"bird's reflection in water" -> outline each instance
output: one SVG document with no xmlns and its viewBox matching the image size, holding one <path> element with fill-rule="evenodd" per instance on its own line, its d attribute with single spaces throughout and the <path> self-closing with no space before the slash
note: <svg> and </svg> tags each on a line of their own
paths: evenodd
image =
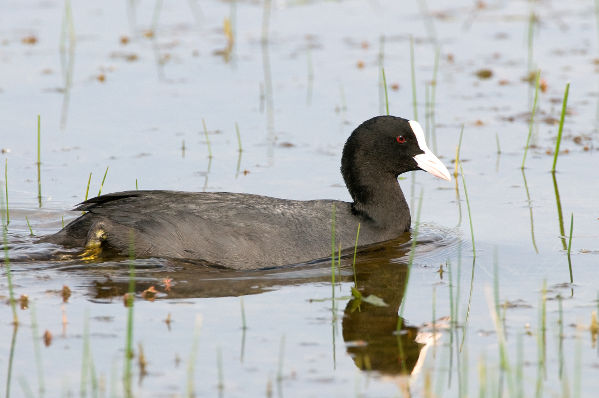
<svg viewBox="0 0 599 398">
<path fill-rule="evenodd" d="M 418 373 L 425 355 L 427 345 L 433 344 L 439 336 L 428 333 L 421 333 L 418 328 L 407 324 L 406 320 L 400 318 L 398 313 L 404 294 L 408 266 L 403 261 L 409 248 L 409 235 L 397 240 L 373 246 L 359 254 L 356 269 L 356 280 L 358 289 L 364 297 L 374 295 L 382 299 L 387 305 L 377 306 L 352 298 L 346 303 L 342 323 L 342 333 L 347 351 L 359 369 L 392 378 L 404 392 L 410 383 L 410 375 Z M 218 269 L 208 266 L 181 262 L 167 264 L 143 271 L 137 270 L 136 290 L 140 292 L 166 278 L 173 278 L 173 286 L 169 291 L 159 295 L 159 299 L 241 296 L 260 293 L 284 286 L 318 282 L 330 282 L 330 263 L 326 262 L 276 269 L 244 272 Z M 97 299 L 103 300 L 121 296 L 128 291 L 127 274 L 122 270 L 118 276 L 94 282 L 93 295 Z M 343 261 L 341 269 L 341 282 L 353 282 L 351 255 Z"/>
</svg>

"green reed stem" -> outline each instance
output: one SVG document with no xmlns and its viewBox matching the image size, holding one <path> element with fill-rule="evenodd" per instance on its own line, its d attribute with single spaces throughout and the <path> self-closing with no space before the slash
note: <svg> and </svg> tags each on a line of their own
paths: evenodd
<svg viewBox="0 0 599 398">
<path fill-rule="evenodd" d="M 237 122 L 235 122 L 235 126 L 237 138 L 238 144 L 238 151 L 241 152 L 243 151 L 242 146 L 241 138 L 240 133 L 239 126 Z"/>
<path fill-rule="evenodd" d="M 80 392 L 80 397 L 87 397 L 87 380 L 89 368 L 90 353 L 89 336 L 89 315 L 87 309 L 84 316 L 83 337 L 83 345 L 82 354 L 81 369 Z"/>
<path fill-rule="evenodd" d="M 195 397 L 194 380 L 194 367 L 196 360 L 197 355 L 200 332 L 202 324 L 202 319 L 201 315 L 197 315 L 194 328 L 192 344 L 189 361 L 187 369 L 187 398 Z"/>
<path fill-rule="evenodd" d="M 569 237 L 567 251 L 568 262 L 569 266 L 570 282 L 573 283 L 573 275 L 571 257 L 571 248 L 573 232 L 573 213 L 571 213 L 571 220 Z"/>
<path fill-rule="evenodd" d="M 214 157 L 212 155 L 210 139 L 209 140 L 208 132 L 205 121 L 202 117 L 202 122 L 206 140 L 207 144 L 208 152 L 209 159 L 210 158 Z"/>
<path fill-rule="evenodd" d="M 86 190 L 85 197 L 84 201 L 87 201 L 89 192 L 89 189 L 91 181 L 92 173 L 90 172 L 88 179 Z"/>
<path fill-rule="evenodd" d="M 7 168 L 7 161 L 8 159 L 6 157 L 5 162 L 5 191 L 6 211 L 6 225 L 10 224 L 9 206 L 8 199 L 8 187 Z"/>
<path fill-rule="evenodd" d="M 336 233 L 335 231 L 336 211 L 336 207 L 334 203 L 332 207 L 331 230 L 331 274 L 332 296 L 332 304 L 334 309 L 335 302 L 334 297 L 335 297 L 335 293 L 334 289 L 335 285 L 335 262 L 336 252 L 335 237 Z"/>
<path fill-rule="evenodd" d="M 413 36 L 410 36 L 410 58 L 411 72 L 412 94 L 413 109 L 414 115 L 414 120 L 418 120 L 417 92 L 416 83 L 415 61 L 414 56 L 414 43 Z"/>
<path fill-rule="evenodd" d="M 358 226 L 356 236 L 354 251 L 352 267 L 353 267 L 354 285 L 354 286 L 357 290 L 357 282 L 356 263 L 356 259 L 358 243 L 359 235 L 360 231 L 361 223 L 358 223 Z"/>
<path fill-rule="evenodd" d="M 25 216 L 27 225 L 30 232 L 30 236 L 34 236 L 34 234 L 31 226 L 27 216 Z"/>
<path fill-rule="evenodd" d="M 476 253 L 473 226 L 471 214 L 471 210 L 469 202 L 468 192 L 467 189 L 463 170 L 462 166 L 462 162 L 460 160 L 460 171 L 462 179 L 467 206 L 468 211 L 470 228 L 472 243 L 473 254 L 473 258 L 476 258 Z"/>
<path fill-rule="evenodd" d="M 247 329 L 246 316 L 245 314 L 244 301 L 242 296 L 240 299 L 241 314 L 242 322 L 242 329 L 245 330 Z"/>
<path fill-rule="evenodd" d="M 13 323 L 15 326 L 19 324 L 14 295 L 12 280 L 12 276 L 9 256 L 8 247 L 8 233 L 7 226 L 5 218 L 4 205 L 4 198 L 2 194 L 0 194 L 0 213 L 2 220 L 3 239 L 4 253 L 4 262 L 6 273 L 8 287 L 9 293 L 9 299 L 12 311 L 13 317 Z"/>
<path fill-rule="evenodd" d="M 543 396 L 543 383 L 545 370 L 546 350 L 546 280 L 544 280 L 541 295 L 541 301 L 539 309 L 539 328 L 537 332 L 537 349 L 538 353 L 537 364 L 537 378 L 535 392 L 535 397 L 540 398 Z"/>
<path fill-rule="evenodd" d="M 222 358 L 222 351 L 221 347 L 217 347 L 217 360 L 218 378 L 217 390 L 222 391 L 224 390 L 224 376 Z"/>
<path fill-rule="evenodd" d="M 565 237 L 565 233 L 563 215 L 560 196 L 556 177 L 556 173 L 552 173 L 552 178 L 556 200 L 556 204 L 558 213 L 558 220 L 560 232 L 560 241 L 561 239 L 563 249 L 565 250 L 567 249 L 567 245 Z"/>
<path fill-rule="evenodd" d="M 526 142 L 525 150 L 523 156 L 521 167 L 521 169 L 524 169 L 526 159 L 532 134 L 534 123 L 534 121 L 537 105 L 539 88 L 540 76 L 541 71 L 539 69 L 536 74 L 535 85 L 535 91 L 529 125 L 529 130 Z"/>
<path fill-rule="evenodd" d="M 129 280 L 128 293 L 126 297 L 126 302 L 128 311 L 127 318 L 127 326 L 125 350 L 125 363 L 123 381 L 125 397 L 129 398 L 133 396 L 132 391 L 132 370 L 133 348 L 134 306 L 135 284 L 135 266 L 134 262 L 135 258 L 135 239 L 134 233 L 131 229 L 130 233 L 129 256 Z"/>
<path fill-rule="evenodd" d="M 280 384 L 283 378 L 283 366 L 284 362 L 285 346 L 285 335 L 282 335 L 281 337 L 279 349 L 278 367 L 277 376 L 277 380 Z"/>
<path fill-rule="evenodd" d="M 433 71 L 433 75 L 431 83 L 430 104 L 430 116 L 429 114 L 430 127 L 433 149 L 434 153 L 437 153 L 436 123 L 436 93 L 438 81 L 437 75 L 438 75 L 440 52 L 440 46 L 436 44 Z"/>
<path fill-rule="evenodd" d="M 558 132 L 554 157 L 551 173 L 555 173 L 557 160 L 562 137 L 564 121 L 565 119 L 567 104 L 569 92 L 570 83 L 568 82 L 566 86 L 563 99 L 562 108 L 560 119 Z"/>
<path fill-rule="evenodd" d="M 389 115 L 389 107 L 388 92 L 386 78 L 385 71 L 384 67 L 380 70 L 382 70 L 382 75 L 385 98 L 386 114 L 387 115 Z"/>
<path fill-rule="evenodd" d="M 462 141 L 464 129 L 464 124 L 462 124 L 462 125 L 459 138 L 458 145 L 456 148 L 456 153 L 454 167 L 454 178 L 456 178 L 457 180 L 458 172 L 458 165 L 460 162 L 460 156 Z M 457 186 L 456 184 L 456 188 L 457 190 Z"/>
<path fill-rule="evenodd" d="M 35 307 L 35 302 L 32 301 L 30 304 L 30 308 L 31 324 L 34 352 L 35 360 L 37 369 L 38 385 L 38 395 L 40 398 L 44 396 L 45 388 L 44 384 L 43 369 L 40 346 L 40 338 L 38 330 L 38 326 Z"/>
<path fill-rule="evenodd" d="M 41 121 L 39 113 L 37 119 L 37 164 L 36 162 L 37 170 L 38 195 L 38 204 L 41 209 L 42 204 L 41 183 Z"/>
<path fill-rule="evenodd" d="M 99 191 L 97 196 L 100 196 L 103 188 L 104 183 L 106 179 L 107 174 L 109 167 L 108 165 L 107 167 L 104 174 Z"/>
<path fill-rule="evenodd" d="M 496 152 L 498 155 L 501 154 L 501 150 L 500 143 L 498 135 L 498 133 L 495 134 L 496 142 L 496 146 L 497 150 Z"/>
<path fill-rule="evenodd" d="M 16 344 L 16 340 L 18 329 L 18 323 L 13 323 L 13 332 L 10 345 L 10 349 L 8 361 L 8 365 L 6 385 L 5 394 L 5 398 L 10 398 L 12 374 L 14 355 Z"/>
</svg>

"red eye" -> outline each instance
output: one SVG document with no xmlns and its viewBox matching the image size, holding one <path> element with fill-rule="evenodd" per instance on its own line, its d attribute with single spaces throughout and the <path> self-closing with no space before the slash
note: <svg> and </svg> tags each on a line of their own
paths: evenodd
<svg viewBox="0 0 599 398">
<path fill-rule="evenodd" d="M 405 143 L 406 141 L 406 139 L 402 136 L 397 136 L 396 141 L 401 144 L 401 143 Z"/>
</svg>

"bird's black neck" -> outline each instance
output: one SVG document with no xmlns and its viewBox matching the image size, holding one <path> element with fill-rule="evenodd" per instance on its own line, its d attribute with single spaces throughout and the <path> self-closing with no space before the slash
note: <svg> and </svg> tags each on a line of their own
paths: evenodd
<svg viewBox="0 0 599 398">
<path fill-rule="evenodd" d="M 344 178 L 348 189 L 354 201 L 352 205 L 352 209 L 356 215 L 360 216 L 371 222 L 378 228 L 388 230 L 399 234 L 409 230 L 411 221 L 409 208 L 399 184 L 396 176 L 389 173 L 382 173 L 378 170 L 360 169 L 349 172 L 344 169 Z"/>
</svg>

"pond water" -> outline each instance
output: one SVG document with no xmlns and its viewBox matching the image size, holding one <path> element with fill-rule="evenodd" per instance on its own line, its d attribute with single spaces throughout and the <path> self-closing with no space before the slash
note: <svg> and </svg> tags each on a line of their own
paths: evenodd
<svg viewBox="0 0 599 398">
<path fill-rule="evenodd" d="M 593 2 L 482 2 L 308 1 L 140 1 L 69 2 L 45 0 L 3 2 L 0 14 L 0 181 L 10 209 L 6 246 L 20 326 L 14 329 L 6 262 L 0 271 L 0 392 L 6 396 L 302 396 L 593 396 L 599 387 L 596 313 L 599 308 L 599 188 L 597 184 L 599 92 L 599 27 Z M 341 150 L 348 135 L 360 122 L 385 112 L 384 67 L 390 114 L 421 120 L 431 147 L 452 172 L 462 127 L 460 154 L 464 173 L 449 183 L 418 171 L 399 177 L 415 219 L 420 205 L 419 231 L 357 253 L 355 278 L 350 255 L 342 260 L 333 285 L 329 261 L 247 272 L 234 271 L 160 259 L 87 262 L 54 246 L 34 242 L 80 214 L 69 210 L 85 198 L 89 179 L 89 195 L 135 189 L 247 192 L 285 198 L 350 200 L 339 171 Z M 521 170 L 534 94 L 534 72 L 541 69 L 541 87 L 525 169 Z M 566 82 L 570 89 L 556 174 L 550 173 Z M 129 287 L 131 263 L 134 267 L 135 297 L 133 311 L 123 303 Z M 377 306 L 351 297 L 354 283 L 364 296 L 375 295 L 387 305 Z M 127 340 L 133 343 L 133 357 L 126 360 Z M 40 118 L 40 162 L 38 169 L 38 114 Z M 411 45 L 416 79 L 412 85 Z"/>
</svg>

